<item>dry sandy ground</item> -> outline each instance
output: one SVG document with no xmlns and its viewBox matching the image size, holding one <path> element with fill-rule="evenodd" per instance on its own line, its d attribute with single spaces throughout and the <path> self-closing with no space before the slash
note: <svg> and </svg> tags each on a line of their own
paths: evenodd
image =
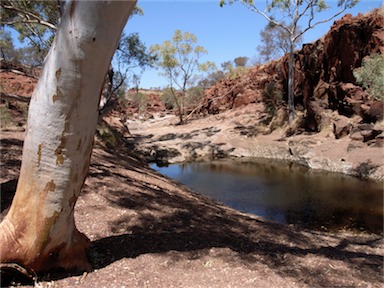
<svg viewBox="0 0 384 288">
<path fill-rule="evenodd" d="M 268 222 L 258 217 L 238 212 L 198 194 L 150 169 L 147 165 L 131 156 L 132 151 L 122 146 L 112 150 L 108 150 L 97 144 L 94 150 L 90 172 L 76 207 L 76 220 L 78 228 L 91 239 L 89 255 L 94 270 L 84 274 L 68 273 L 55 273 L 44 275 L 34 285 L 39 287 L 234 287 L 383 287 L 383 277 L 384 243 L 381 235 L 354 234 L 349 232 L 341 232 L 337 234 L 301 230 L 294 227 Z M 23 131 L 1 131 L 1 191 L 2 211 L 7 208 L 16 184 L 20 163 Z M 208 133 L 211 129 L 217 143 L 227 143 L 213 131 L 226 129 L 218 124 L 211 128 L 205 124 L 201 129 Z M 132 134 L 139 134 L 139 126 L 130 125 Z M 161 127 L 149 126 L 147 131 L 160 132 Z M 173 133 L 177 134 L 181 131 L 172 129 Z M 317 148 L 323 144 L 315 142 Z M 186 125 L 178 129 L 187 129 Z M 165 134 L 170 132 L 164 129 Z"/>
</svg>

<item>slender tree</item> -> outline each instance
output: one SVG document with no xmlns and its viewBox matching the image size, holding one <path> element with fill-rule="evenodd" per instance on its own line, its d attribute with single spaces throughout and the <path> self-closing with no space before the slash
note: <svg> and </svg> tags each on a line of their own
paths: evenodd
<svg viewBox="0 0 384 288">
<path fill-rule="evenodd" d="M 261 10 L 260 5 L 254 0 L 220 0 L 220 7 L 228 3 L 232 4 L 235 2 L 239 2 L 252 11 L 260 15 L 261 15 L 271 23 L 284 29 L 289 35 L 289 61 L 288 84 L 288 100 L 289 122 L 291 123 L 295 117 L 294 100 L 294 50 L 296 41 L 306 32 L 311 29 L 320 24 L 328 22 L 340 15 L 347 9 L 352 7 L 357 4 L 360 0 L 338 0 L 337 4 L 338 8 L 337 12 L 327 18 L 320 20 L 317 19 L 317 14 L 331 7 L 325 4 L 325 0 L 265 0 L 266 6 L 265 10 Z M 299 25 L 304 29 L 298 34 L 298 29 Z"/>
<path fill-rule="evenodd" d="M 200 63 L 201 58 L 203 55 L 208 53 L 206 49 L 196 44 L 197 40 L 196 36 L 188 32 L 183 33 L 179 30 L 176 30 L 171 41 L 166 41 L 162 44 L 153 45 L 149 48 L 158 56 L 157 66 L 162 70 L 161 74 L 166 78 L 169 84 L 168 90 L 171 94 L 174 100 L 174 104 L 176 105 L 180 121 L 180 123 L 183 123 L 183 118 L 185 103 L 186 92 L 192 83 L 194 74 L 198 71 L 207 71 L 215 65 L 210 62 Z"/>
<path fill-rule="evenodd" d="M 119 95 L 125 94 L 126 91 L 122 91 L 122 88 L 126 87 L 128 82 L 132 83 L 135 87 L 140 81 L 140 74 L 148 67 L 153 67 L 157 59 L 156 55 L 150 52 L 143 42 L 141 41 L 138 33 L 132 33 L 127 35 L 123 34 L 121 38 L 117 49 L 114 56 L 114 60 L 115 66 L 113 78 L 113 88 L 109 94 L 115 93 Z"/>
<path fill-rule="evenodd" d="M 59 27 L 47 58 L 40 78 L 30 104 L 27 130 L 24 144 L 21 170 L 16 193 L 9 211 L 0 225 L 0 250 L 2 263 L 16 262 L 37 271 L 49 270 L 55 267 L 85 269 L 90 268 L 85 253 L 89 241 L 86 236 L 77 230 L 74 219 L 74 207 L 88 171 L 94 136 L 98 115 L 98 102 L 105 75 L 125 24 L 137 1 L 68 1 Z"/>
</svg>

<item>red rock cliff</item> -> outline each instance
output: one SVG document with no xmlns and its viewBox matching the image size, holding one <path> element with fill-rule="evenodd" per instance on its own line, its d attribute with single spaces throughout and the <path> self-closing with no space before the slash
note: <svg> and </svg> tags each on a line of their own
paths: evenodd
<svg viewBox="0 0 384 288">
<path fill-rule="evenodd" d="M 366 122 L 375 121 L 383 118 L 383 103 L 371 100 L 361 87 L 357 85 L 352 70 L 361 66 L 363 58 L 374 53 L 384 53 L 384 15 L 383 10 L 376 9 L 369 13 L 352 17 L 349 13 L 334 23 L 330 30 L 325 36 L 313 43 L 303 45 L 302 50 L 295 52 L 295 103 L 304 107 L 307 111 L 305 124 L 307 129 L 312 130 L 318 129 L 324 109 L 336 110 L 341 114 L 349 117 L 356 114 L 361 116 Z M 286 98 L 287 92 L 288 54 L 280 59 L 264 65 L 253 67 L 246 75 L 232 79 L 224 79 L 208 90 L 203 105 L 202 112 L 209 113 L 215 113 L 256 102 L 261 102 L 263 91 L 268 83 L 275 82 L 283 91 Z"/>
</svg>

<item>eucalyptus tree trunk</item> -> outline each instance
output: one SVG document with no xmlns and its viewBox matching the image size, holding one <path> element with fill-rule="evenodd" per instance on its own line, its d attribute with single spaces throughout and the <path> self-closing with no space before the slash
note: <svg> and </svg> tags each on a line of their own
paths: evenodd
<svg viewBox="0 0 384 288">
<path fill-rule="evenodd" d="M 137 1 L 115 1 L 70 1 L 67 5 L 54 41 L 47 58 L 39 81 L 30 103 L 26 136 L 24 144 L 21 170 L 16 193 L 8 214 L 0 225 L 0 250 L 2 263 L 16 262 L 37 271 L 43 271 L 58 267 L 69 269 L 75 268 L 81 270 L 90 268 L 85 252 L 89 242 L 88 238 L 76 229 L 74 218 L 74 207 L 88 171 L 93 142 L 98 116 L 98 104 L 104 78 L 125 24 Z"/>
<path fill-rule="evenodd" d="M 289 61 L 288 78 L 288 119 L 290 125 L 293 121 L 295 117 L 294 98 L 294 40 L 290 39 Z"/>
</svg>

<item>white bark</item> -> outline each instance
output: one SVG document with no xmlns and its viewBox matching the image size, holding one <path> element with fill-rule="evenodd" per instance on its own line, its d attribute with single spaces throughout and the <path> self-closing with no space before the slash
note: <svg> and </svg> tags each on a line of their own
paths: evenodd
<svg viewBox="0 0 384 288">
<path fill-rule="evenodd" d="M 295 117 L 295 109 L 294 105 L 295 101 L 294 88 L 294 81 L 295 81 L 294 77 L 295 73 L 295 69 L 294 64 L 295 66 L 294 59 L 294 42 L 292 38 L 295 37 L 291 35 L 290 42 L 289 55 L 289 59 L 288 80 L 288 116 L 289 124 L 292 124 Z"/>
<path fill-rule="evenodd" d="M 46 265 L 57 265 L 67 268 L 73 265 L 83 269 L 86 264 L 64 263 L 76 259 L 63 259 L 70 256 L 72 248 L 85 239 L 75 226 L 73 214 L 74 206 L 88 171 L 89 163 L 98 116 L 99 97 L 108 67 L 125 24 L 137 1 L 71 1 L 67 5 L 53 44 L 48 55 L 39 81 L 30 103 L 27 132 L 24 145 L 21 171 L 16 194 L 9 212 L 0 227 L 0 243 L 2 250 L 1 262 L 12 261 L 21 261 L 37 270 L 45 269 Z M 5 253 L 6 242 L 16 237 L 18 242 Z M 62 253 L 63 257 L 55 255 L 56 259 L 40 259 L 55 253 Z M 52 264 L 52 260 L 60 263 Z"/>
</svg>

